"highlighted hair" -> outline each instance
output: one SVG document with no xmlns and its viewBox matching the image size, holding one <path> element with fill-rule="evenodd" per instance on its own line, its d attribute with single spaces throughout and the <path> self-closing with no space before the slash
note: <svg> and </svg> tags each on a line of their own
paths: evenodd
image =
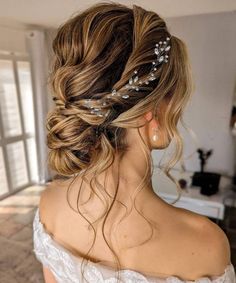
<svg viewBox="0 0 236 283">
<path fill-rule="evenodd" d="M 93 115 L 81 106 L 81 100 L 96 97 L 100 98 L 108 94 L 112 88 L 125 92 L 122 88 L 138 67 L 141 80 L 149 71 L 154 56 L 153 51 L 155 43 L 170 35 L 165 22 L 158 14 L 135 5 L 131 8 L 115 2 L 109 1 L 98 3 L 79 13 L 70 18 L 58 28 L 57 34 L 53 41 L 53 47 L 54 55 L 51 74 L 49 79 L 53 94 L 58 100 L 57 107 L 48 113 L 46 126 L 48 131 L 47 138 L 47 144 L 49 148 L 48 163 L 51 169 L 56 172 L 62 178 L 72 178 L 71 186 L 79 175 L 85 182 L 87 174 L 92 174 L 93 178 L 90 183 L 93 197 L 101 197 L 95 192 L 104 186 L 96 181 L 96 176 L 108 168 L 113 164 L 114 158 L 118 153 L 121 161 L 129 145 L 125 142 L 126 129 L 137 127 L 136 120 L 151 109 L 157 119 L 157 110 L 161 102 L 165 100 L 169 102 L 163 119 L 166 130 L 175 144 L 175 150 L 171 159 L 163 168 L 164 173 L 176 184 L 176 188 L 181 191 L 178 183 L 168 171 L 181 159 L 183 152 L 183 142 L 177 128 L 177 124 L 179 120 L 183 123 L 182 118 L 183 111 L 193 91 L 193 83 L 187 48 L 184 42 L 171 34 L 171 49 L 169 55 L 168 63 L 159 66 L 156 74 L 157 79 L 151 82 L 144 90 L 129 92 L 130 98 L 126 100 L 115 96 L 111 103 L 113 112 L 106 118 Z M 147 163 L 147 171 L 143 179 L 139 192 L 149 183 L 153 172 L 153 162 L 150 151 L 139 132 L 143 150 Z M 105 241 L 117 260 L 120 271 L 120 261 L 104 233 L 104 227 L 108 216 L 115 202 L 119 186 L 119 180 L 114 197 L 108 194 L 104 199 L 112 200 L 110 205 L 106 205 L 103 216 L 96 221 L 103 219 L 102 231 Z M 77 210 L 93 229 L 96 239 L 96 231 L 91 223 L 80 211 L 79 201 L 82 188 L 81 184 L 77 201 Z M 105 131 L 96 139 L 96 126 L 105 124 Z M 153 223 L 144 217 L 152 228 Z M 89 258 L 88 254 L 92 247 L 84 258 Z"/>
</svg>

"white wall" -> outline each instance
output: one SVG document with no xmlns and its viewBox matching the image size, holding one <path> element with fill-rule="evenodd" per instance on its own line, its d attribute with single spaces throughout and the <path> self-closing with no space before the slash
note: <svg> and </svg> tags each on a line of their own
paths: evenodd
<svg viewBox="0 0 236 283">
<path fill-rule="evenodd" d="M 45 31 L 45 36 L 47 51 L 49 59 L 50 58 L 48 63 L 49 69 L 50 72 L 51 70 L 52 64 L 52 60 L 50 60 L 52 57 L 53 56 L 52 43 L 53 40 L 56 35 L 56 29 L 48 29 L 46 30 Z M 48 104 L 48 110 L 49 110 L 53 109 L 55 104 L 54 103 L 52 99 L 52 93 L 51 95 L 50 85 L 48 85 L 48 98 L 47 96 Z"/>
<path fill-rule="evenodd" d="M 236 35 L 235 31 L 236 23 L 236 13 L 229 12 L 215 14 L 179 17 L 166 19 L 167 24 L 171 33 L 181 38 L 188 46 L 196 88 L 192 98 L 187 107 L 184 115 L 184 119 L 188 126 L 196 133 L 198 140 L 198 146 L 208 149 L 214 149 L 213 155 L 208 160 L 205 170 L 229 175 L 234 175 L 234 162 L 235 158 L 234 149 L 234 141 L 230 132 L 229 125 L 235 83 L 236 67 L 236 56 L 235 52 L 236 42 Z M 183 156 L 187 156 L 196 150 L 196 146 L 188 133 L 181 127 L 180 129 L 184 137 L 185 147 Z M 185 161 L 186 169 L 190 171 L 199 171 L 200 167 L 197 152 L 191 158 Z M 157 165 L 161 155 L 159 151 L 154 151 L 153 155 Z"/>
<path fill-rule="evenodd" d="M 0 50 L 7 51 L 13 51 L 15 52 L 26 53 L 25 30 L 14 27 L 0 26 Z"/>
</svg>

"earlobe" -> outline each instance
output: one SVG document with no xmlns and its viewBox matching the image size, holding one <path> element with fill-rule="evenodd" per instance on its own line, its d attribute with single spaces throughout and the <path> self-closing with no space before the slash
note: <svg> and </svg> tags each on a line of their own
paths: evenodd
<svg viewBox="0 0 236 283">
<path fill-rule="evenodd" d="M 150 110 L 149 112 L 147 112 L 144 116 L 144 117 L 149 123 L 153 118 L 153 114 Z"/>
<path fill-rule="evenodd" d="M 152 128 L 156 128 L 158 127 L 158 123 L 156 119 L 154 117 L 153 113 L 151 111 L 147 112 L 144 116 L 144 117 L 148 122 L 150 127 Z"/>
<path fill-rule="evenodd" d="M 158 128 L 158 123 L 157 119 L 156 119 L 152 116 L 153 117 L 149 120 L 149 124 L 151 128 Z"/>
</svg>

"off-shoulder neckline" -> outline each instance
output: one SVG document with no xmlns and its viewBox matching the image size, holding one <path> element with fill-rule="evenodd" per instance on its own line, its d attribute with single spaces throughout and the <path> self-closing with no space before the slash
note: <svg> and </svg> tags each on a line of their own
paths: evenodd
<svg viewBox="0 0 236 283">
<path fill-rule="evenodd" d="M 131 272 L 143 276 L 148 279 L 154 279 L 165 280 L 169 282 L 170 279 L 176 279 L 181 283 L 204 283 L 207 278 L 212 283 L 224 282 L 222 281 L 230 270 L 234 268 L 233 264 L 229 263 L 226 267 L 222 275 L 210 277 L 208 276 L 201 277 L 195 280 L 185 280 L 183 279 L 178 276 L 173 275 L 165 277 L 151 276 L 135 270 L 129 269 L 121 269 L 121 272 Z M 40 232 L 47 236 L 54 245 L 68 255 L 80 263 L 84 258 L 81 256 L 76 256 L 62 245 L 63 244 L 58 243 L 45 229 L 43 224 L 40 220 L 39 211 L 39 207 L 37 207 L 34 220 L 40 229 Z M 95 267 L 100 267 L 104 269 L 111 270 L 117 275 L 117 271 L 112 267 L 108 265 L 103 264 L 100 262 L 95 262 L 88 259 L 87 260 L 89 265 L 91 265 Z"/>
</svg>

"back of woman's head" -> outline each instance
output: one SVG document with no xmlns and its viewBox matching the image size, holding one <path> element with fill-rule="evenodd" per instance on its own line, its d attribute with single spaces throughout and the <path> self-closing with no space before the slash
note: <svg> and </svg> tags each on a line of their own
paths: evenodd
<svg viewBox="0 0 236 283">
<path fill-rule="evenodd" d="M 48 135 L 47 144 L 50 149 L 48 162 L 51 168 L 61 175 L 70 176 L 78 173 L 83 169 L 100 172 L 111 165 L 115 154 L 124 154 L 129 147 L 125 139 L 127 128 L 137 127 L 137 119 L 149 111 L 153 111 L 154 117 L 158 119 L 158 109 L 163 101 L 167 101 L 168 105 L 164 119 L 166 129 L 170 136 L 177 141 L 177 148 L 171 164 L 175 164 L 180 158 L 182 151 L 182 144 L 177 128 L 177 122 L 182 116 L 183 110 L 192 91 L 192 84 L 190 68 L 186 46 L 181 40 L 170 34 L 164 20 L 154 12 L 146 10 L 134 4 L 132 9 L 121 4 L 109 1 L 96 4 L 84 11 L 75 15 L 59 27 L 57 34 L 53 41 L 54 56 L 50 81 L 56 106 L 52 111 L 48 113 L 47 122 Z M 138 69 L 138 78 L 143 81 L 149 72 L 155 56 L 154 52 L 155 44 L 166 39 L 167 37 L 171 38 L 169 42 L 171 47 L 169 54 L 168 63 L 159 65 L 155 73 L 156 79 L 145 85 L 138 91 L 129 89 L 129 99 L 125 99 L 120 96 L 111 96 L 108 103 L 102 106 L 102 110 L 107 112 L 108 116 L 96 115 L 83 105 L 86 99 L 101 99 L 111 94 L 113 88 L 125 95 L 128 91 L 125 86 L 134 72 Z M 97 136 L 98 125 L 100 130 Z"/>
<path fill-rule="evenodd" d="M 162 126 L 170 138 L 176 141 L 176 149 L 173 157 L 165 169 L 165 174 L 178 184 L 174 178 L 169 174 L 169 169 L 181 158 L 182 150 L 182 140 L 177 129 L 177 123 L 182 117 L 183 110 L 192 92 L 192 79 L 186 46 L 181 40 L 170 34 L 164 21 L 159 15 L 135 5 L 131 8 L 110 1 L 96 4 L 71 18 L 59 27 L 57 34 L 53 41 L 54 56 L 50 81 L 56 106 L 47 116 L 47 144 L 50 149 L 48 159 L 50 167 L 62 176 L 79 176 L 82 171 L 84 175 L 92 173 L 92 179 L 96 181 L 96 176 L 114 163 L 115 156 L 124 157 L 126 152 L 132 147 L 126 138 L 129 128 L 137 128 L 149 168 L 152 161 L 149 148 L 139 131 L 143 124 L 139 125 L 140 117 L 151 111 L 155 119 L 162 121 Z M 155 79 L 141 85 L 138 91 L 134 88 L 127 89 L 126 84 L 137 70 L 139 81 L 146 82 L 155 56 L 154 49 L 157 43 L 167 40 L 171 48 L 168 55 L 168 62 L 158 65 L 155 71 Z M 102 227 L 104 236 L 105 223 L 117 196 L 118 184 L 114 198 L 108 194 L 108 198 L 112 198 L 112 202 L 108 210 L 105 210 L 105 215 Z M 86 107 L 86 101 L 95 105 L 97 101 L 107 101 L 100 105 L 101 115 L 96 115 L 95 108 Z M 151 169 L 148 173 L 144 177 L 143 187 L 150 181 Z M 78 212 L 81 213 L 79 207 L 81 186 L 80 184 L 77 201 Z M 120 95 L 112 95 L 114 88 Z M 165 111 L 160 110 L 164 104 Z"/>
</svg>

